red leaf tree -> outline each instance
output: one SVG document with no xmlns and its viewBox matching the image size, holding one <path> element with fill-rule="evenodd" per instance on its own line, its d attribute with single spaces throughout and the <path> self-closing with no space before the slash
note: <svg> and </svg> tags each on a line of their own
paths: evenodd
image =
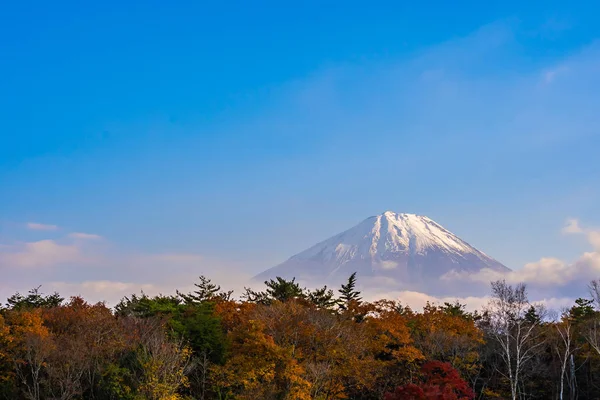
<svg viewBox="0 0 600 400">
<path fill-rule="evenodd" d="M 393 393 L 387 393 L 384 400 L 471 400 L 475 397 L 472 390 L 468 385 L 460 376 L 458 372 L 453 368 L 451 364 L 437 361 L 432 361 L 424 364 L 421 369 L 422 377 L 421 385 L 411 383 L 397 388 Z"/>
</svg>

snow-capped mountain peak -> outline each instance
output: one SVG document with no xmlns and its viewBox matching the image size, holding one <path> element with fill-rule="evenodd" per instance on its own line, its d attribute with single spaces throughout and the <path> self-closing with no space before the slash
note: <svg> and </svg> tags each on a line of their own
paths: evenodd
<svg viewBox="0 0 600 400">
<path fill-rule="evenodd" d="M 275 276 L 296 277 L 301 278 L 346 276 L 355 271 L 364 276 L 383 276 L 398 279 L 404 282 L 421 282 L 427 279 L 436 279 L 450 271 L 463 272 L 476 272 L 484 268 L 505 272 L 508 268 L 470 245 L 431 219 L 425 216 L 387 211 L 379 215 L 368 218 L 352 228 L 328 239 L 292 257 L 287 261 L 259 275 L 261 279 Z"/>
</svg>

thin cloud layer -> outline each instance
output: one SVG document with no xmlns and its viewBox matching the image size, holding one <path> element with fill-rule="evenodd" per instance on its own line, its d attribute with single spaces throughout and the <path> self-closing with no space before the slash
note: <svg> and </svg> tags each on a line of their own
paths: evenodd
<svg viewBox="0 0 600 400">
<path fill-rule="evenodd" d="M 92 240 L 98 240 L 103 238 L 99 235 L 86 233 L 78 232 L 74 232 L 69 234 L 70 239 L 71 238 L 77 239 Z"/>
<path fill-rule="evenodd" d="M 0 284 L 0 302 L 16 292 L 25 292 L 42 284 L 42 292 L 49 293 L 55 291 L 66 297 L 80 295 L 91 301 L 105 301 L 110 305 L 115 305 L 122 297 L 143 291 L 149 295 L 166 294 L 174 294 L 176 289 L 183 291 L 192 291 L 199 275 L 205 275 L 221 285 L 226 290 L 234 290 L 240 295 L 250 279 L 250 275 L 242 270 L 241 266 L 211 257 L 192 253 L 140 253 L 122 249 L 97 235 L 78 232 L 74 232 L 60 238 L 0 245 L 0 270 L 11 279 Z"/>
<path fill-rule="evenodd" d="M 30 223 L 26 223 L 26 225 L 27 229 L 31 230 L 46 231 L 55 231 L 59 229 L 60 228 L 56 225 L 44 224 L 40 223 L 28 222 Z"/>
<path fill-rule="evenodd" d="M 81 296 L 91 303 L 104 302 L 110 306 L 116 305 L 121 299 L 134 293 L 138 294 L 142 292 L 149 295 L 156 295 L 162 293 L 170 293 L 170 290 L 165 292 L 161 291 L 157 285 L 146 283 L 136 283 L 113 281 L 102 280 L 98 281 L 70 282 L 50 282 L 44 285 L 44 292 L 57 292 L 64 296 Z"/>
<path fill-rule="evenodd" d="M 52 240 L 47 239 L 34 242 L 22 243 L 9 246 L 3 246 L 0 256 L 0 270 L 6 268 L 20 269 L 21 268 L 38 268 L 51 267 L 56 265 L 85 262 L 86 258 L 82 253 L 80 248 L 72 244 L 62 244 Z"/>
</svg>

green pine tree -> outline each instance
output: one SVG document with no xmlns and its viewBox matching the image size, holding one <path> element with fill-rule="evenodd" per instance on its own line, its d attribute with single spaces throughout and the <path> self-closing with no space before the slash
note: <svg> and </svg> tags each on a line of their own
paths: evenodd
<svg viewBox="0 0 600 400">
<path fill-rule="evenodd" d="M 362 293 L 356 290 L 356 271 L 350 275 L 346 284 L 342 284 L 340 289 L 338 291 L 340 294 L 339 303 L 340 301 L 340 308 L 344 309 L 348 309 L 349 303 L 360 303 L 362 299 L 360 295 Z"/>
<path fill-rule="evenodd" d="M 220 286 L 215 284 L 208 278 L 203 275 L 199 277 L 200 282 L 193 284 L 197 289 L 191 293 L 185 294 L 177 291 L 177 295 L 187 303 L 202 303 L 215 300 L 217 297 L 227 301 L 231 299 L 232 291 L 222 292 Z"/>
<path fill-rule="evenodd" d="M 322 287 L 309 292 L 308 290 L 307 299 L 316 306 L 321 309 L 331 309 L 337 304 L 337 300 L 334 298 L 334 294 L 333 290 L 327 288 L 327 286 Z"/>
<path fill-rule="evenodd" d="M 265 292 L 257 292 L 245 287 L 246 292 L 242 297 L 246 298 L 248 301 L 263 304 L 269 304 L 274 301 L 284 302 L 293 299 L 306 298 L 304 291 L 295 280 L 295 278 L 288 280 L 277 276 L 275 280 L 272 279 L 264 282 L 267 287 Z"/>
<path fill-rule="evenodd" d="M 56 292 L 50 295 L 45 295 L 40 292 L 41 285 L 38 287 L 30 290 L 27 296 L 24 296 L 17 292 L 7 299 L 7 308 L 16 310 L 20 309 L 39 308 L 50 308 L 60 306 L 64 299 Z"/>
</svg>

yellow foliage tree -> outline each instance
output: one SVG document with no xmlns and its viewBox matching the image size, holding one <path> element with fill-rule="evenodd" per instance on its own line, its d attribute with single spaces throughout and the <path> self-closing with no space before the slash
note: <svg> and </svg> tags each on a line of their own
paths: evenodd
<svg viewBox="0 0 600 400">
<path fill-rule="evenodd" d="M 178 400 L 182 398 L 178 393 L 180 389 L 188 386 L 187 369 L 191 355 L 191 350 L 181 342 L 172 342 L 167 336 L 163 324 L 155 320 L 146 320 L 139 323 L 140 345 L 137 351 L 137 360 L 141 368 L 141 381 L 138 387 L 139 399 L 158 400 Z"/>
<path fill-rule="evenodd" d="M 2 315 L 0 315 L 0 385 L 8 383 L 14 379 L 14 374 L 13 369 L 11 364 L 12 362 L 10 351 L 11 345 L 12 347 L 13 338 L 10 333 L 10 328 L 6 324 L 4 319 Z"/>
<path fill-rule="evenodd" d="M 32 309 L 34 310 L 15 311 L 11 311 L 6 314 L 8 324 L 10 325 L 10 334 L 13 339 L 9 350 L 15 367 L 15 372 L 19 381 L 23 384 L 26 397 L 32 400 L 39 400 L 42 396 L 42 375 L 48 359 L 55 347 L 52 335 L 48 328 L 44 326 L 41 309 Z"/>
<path fill-rule="evenodd" d="M 483 334 L 476 326 L 474 321 L 466 314 L 448 312 L 452 305 L 440 306 L 428 304 L 424 308 L 422 313 L 413 315 L 411 322 L 413 327 L 413 336 L 417 345 L 429 359 L 433 359 L 451 363 L 464 377 L 468 379 L 477 374 L 481 366 L 479 362 L 479 348 L 484 343 Z"/>
</svg>

